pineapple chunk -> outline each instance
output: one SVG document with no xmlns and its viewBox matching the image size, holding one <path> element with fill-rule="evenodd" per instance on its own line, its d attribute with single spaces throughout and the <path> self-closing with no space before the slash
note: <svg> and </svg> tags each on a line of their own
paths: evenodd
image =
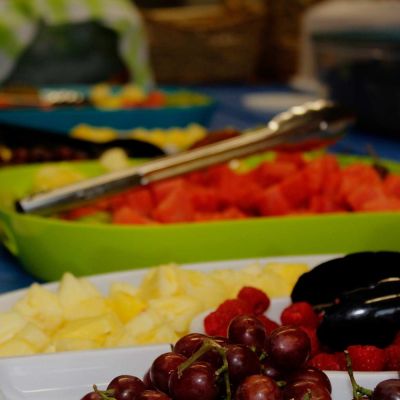
<svg viewBox="0 0 400 400">
<path fill-rule="evenodd" d="M 14 311 L 4 312 L 0 313 L 0 344 L 3 344 L 11 339 L 26 326 L 27 322 L 21 315 Z"/>
<path fill-rule="evenodd" d="M 48 346 L 50 340 L 48 336 L 38 327 L 35 324 L 28 322 L 25 326 L 14 338 L 23 340 L 29 344 L 36 352 L 40 352 Z"/>
<path fill-rule="evenodd" d="M 13 308 L 15 310 L 28 320 L 35 323 L 46 332 L 49 333 L 53 332 L 62 322 L 62 312 L 60 303 L 57 295 L 47 290 L 38 284 L 33 284 L 28 290 L 25 296 L 16 303 Z"/>
<path fill-rule="evenodd" d="M 109 311 L 105 300 L 100 293 L 91 282 L 83 278 L 78 278 L 69 273 L 65 273 L 62 278 L 59 289 L 59 297 L 62 310 L 65 319 L 70 320 L 78 319 L 103 315 Z"/>
<path fill-rule="evenodd" d="M 0 357 L 7 357 L 16 356 L 31 355 L 36 353 L 35 348 L 26 341 L 19 338 L 13 338 L 0 344 Z"/>
<path fill-rule="evenodd" d="M 149 309 L 162 315 L 165 321 L 164 325 L 168 325 L 171 329 L 177 333 L 182 334 L 186 333 L 188 330 L 192 319 L 203 310 L 201 302 L 188 296 L 173 296 L 175 297 L 155 299 L 149 302 Z"/>
<path fill-rule="evenodd" d="M 138 288 L 127 282 L 113 282 L 110 287 L 110 294 L 112 294 L 116 292 L 121 292 L 129 295 L 134 297 L 139 295 L 138 294 Z"/>
<path fill-rule="evenodd" d="M 178 336 L 171 327 L 166 324 L 162 315 L 153 310 L 146 310 L 135 317 L 127 324 L 125 326 L 125 331 L 121 338 L 118 345 L 123 346 L 137 344 L 164 343 L 175 343 L 179 337 Z"/>
<path fill-rule="evenodd" d="M 265 266 L 265 272 L 274 271 L 279 277 L 283 281 L 289 286 L 289 293 L 292 289 L 301 275 L 309 271 L 309 267 L 305 264 L 298 264 L 292 263 L 294 264 L 282 263 L 270 263 Z M 287 292 L 283 295 L 289 294 Z"/>
<path fill-rule="evenodd" d="M 178 266 L 174 264 L 166 264 L 150 270 L 144 278 L 139 289 L 139 295 L 146 300 L 162 297 L 168 297 L 181 294 L 180 289 L 180 283 L 179 276 L 180 270 Z"/>
<path fill-rule="evenodd" d="M 108 299 L 108 303 L 112 311 L 117 315 L 121 322 L 126 323 L 139 313 L 145 309 L 146 305 L 142 300 L 137 297 L 132 296 L 124 292 L 118 291 L 112 291 Z"/>
<path fill-rule="evenodd" d="M 99 343 L 95 340 L 76 338 L 63 338 L 54 340 L 53 348 L 49 348 L 47 352 L 54 352 L 71 351 L 88 350 L 97 349 L 101 347 Z"/>
<path fill-rule="evenodd" d="M 225 286 L 220 284 L 212 275 L 207 275 L 198 271 L 186 270 L 182 270 L 181 285 L 183 291 L 186 296 L 189 296 L 201 303 L 203 310 L 210 309 L 223 302 L 228 296 Z"/>
<path fill-rule="evenodd" d="M 108 313 L 103 315 L 84 318 L 67 321 L 63 327 L 53 336 L 57 347 L 61 339 L 68 339 L 87 340 L 93 342 L 95 346 L 99 347 L 103 345 L 109 336 L 122 332 L 123 326 L 116 316 L 110 313 Z"/>
</svg>

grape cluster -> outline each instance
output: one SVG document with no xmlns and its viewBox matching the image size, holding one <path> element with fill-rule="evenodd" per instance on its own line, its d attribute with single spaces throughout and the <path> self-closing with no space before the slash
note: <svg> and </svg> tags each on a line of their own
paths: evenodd
<svg viewBox="0 0 400 400">
<path fill-rule="evenodd" d="M 159 356 L 155 359 L 142 379 L 136 377 L 124 375 L 114 378 L 105 390 L 101 391 L 94 386 L 94 390 L 84 396 L 81 400 L 169 400 L 306 400 L 331 400 L 331 384 L 326 374 L 319 369 L 306 366 L 311 347 L 309 337 L 300 328 L 293 326 L 281 326 L 268 335 L 265 327 L 256 317 L 248 315 L 239 315 L 232 320 L 228 328 L 227 337 L 213 336 L 197 333 L 191 333 L 179 339 L 170 351 Z"/>
</svg>

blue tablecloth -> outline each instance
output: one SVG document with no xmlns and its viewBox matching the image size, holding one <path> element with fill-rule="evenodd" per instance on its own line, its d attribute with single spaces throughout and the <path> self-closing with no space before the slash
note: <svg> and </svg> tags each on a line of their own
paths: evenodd
<svg viewBox="0 0 400 400">
<path fill-rule="evenodd" d="M 289 93 L 288 88 L 272 86 L 263 87 L 257 86 L 251 87 L 236 86 L 238 87 L 227 86 L 222 87 L 207 87 L 195 88 L 198 90 L 211 95 L 215 97 L 219 104 L 214 116 L 210 124 L 210 129 L 219 129 L 227 126 L 231 126 L 240 129 L 246 129 L 264 124 L 267 121 L 275 114 L 276 110 L 272 111 L 257 111 L 244 107 L 242 99 L 245 95 L 256 93 Z M 360 155 L 368 155 L 368 145 L 382 158 L 392 159 L 400 162 L 400 137 L 385 137 L 376 133 L 371 133 L 361 132 L 355 129 L 351 129 L 349 133 L 339 142 L 330 148 L 332 151 Z M 4 292 L 25 287 L 34 282 L 34 278 L 23 270 L 20 263 L 3 248 L 0 246 L 0 292 Z"/>
</svg>

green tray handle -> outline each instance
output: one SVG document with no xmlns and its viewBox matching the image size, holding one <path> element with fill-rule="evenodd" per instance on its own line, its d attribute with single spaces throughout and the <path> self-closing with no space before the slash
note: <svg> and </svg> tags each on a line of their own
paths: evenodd
<svg viewBox="0 0 400 400">
<path fill-rule="evenodd" d="M 4 217 L 0 212 L 0 242 L 15 256 L 19 255 L 18 254 L 18 250 L 17 241 L 13 233 L 11 228 L 8 223 L 4 218 Z"/>
</svg>

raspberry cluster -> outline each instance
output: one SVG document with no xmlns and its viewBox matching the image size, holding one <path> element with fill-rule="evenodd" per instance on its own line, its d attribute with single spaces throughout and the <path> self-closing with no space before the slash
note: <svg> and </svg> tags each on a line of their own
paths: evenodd
<svg viewBox="0 0 400 400">
<path fill-rule="evenodd" d="M 214 336 L 227 336 L 227 330 L 230 323 L 233 318 L 240 315 L 254 315 L 261 321 L 268 333 L 277 328 L 279 324 L 265 316 L 264 314 L 268 309 L 270 305 L 270 298 L 262 291 L 253 287 L 243 287 L 234 299 L 229 299 L 220 304 L 217 309 L 206 316 L 204 323 L 205 332 L 209 335 Z"/>
<path fill-rule="evenodd" d="M 268 334 L 280 325 L 264 315 L 270 304 L 270 298 L 262 291 L 252 287 L 243 287 L 236 298 L 227 300 L 205 318 L 204 325 L 206 333 L 210 335 L 226 336 L 228 326 L 231 320 L 238 315 L 251 314 L 257 317 L 265 327 Z M 346 370 L 346 360 L 343 352 L 331 352 L 322 346 L 317 337 L 317 329 L 322 317 L 314 311 L 312 305 L 306 302 L 296 302 L 285 308 L 281 314 L 281 324 L 296 326 L 302 329 L 309 337 L 311 344 L 311 359 L 307 362 L 309 366 L 324 370 Z M 347 350 L 352 360 L 352 368 L 357 371 L 373 371 L 400 370 L 400 331 L 393 342 L 385 348 L 381 348 L 371 345 L 356 345 L 348 346 Z"/>
</svg>

